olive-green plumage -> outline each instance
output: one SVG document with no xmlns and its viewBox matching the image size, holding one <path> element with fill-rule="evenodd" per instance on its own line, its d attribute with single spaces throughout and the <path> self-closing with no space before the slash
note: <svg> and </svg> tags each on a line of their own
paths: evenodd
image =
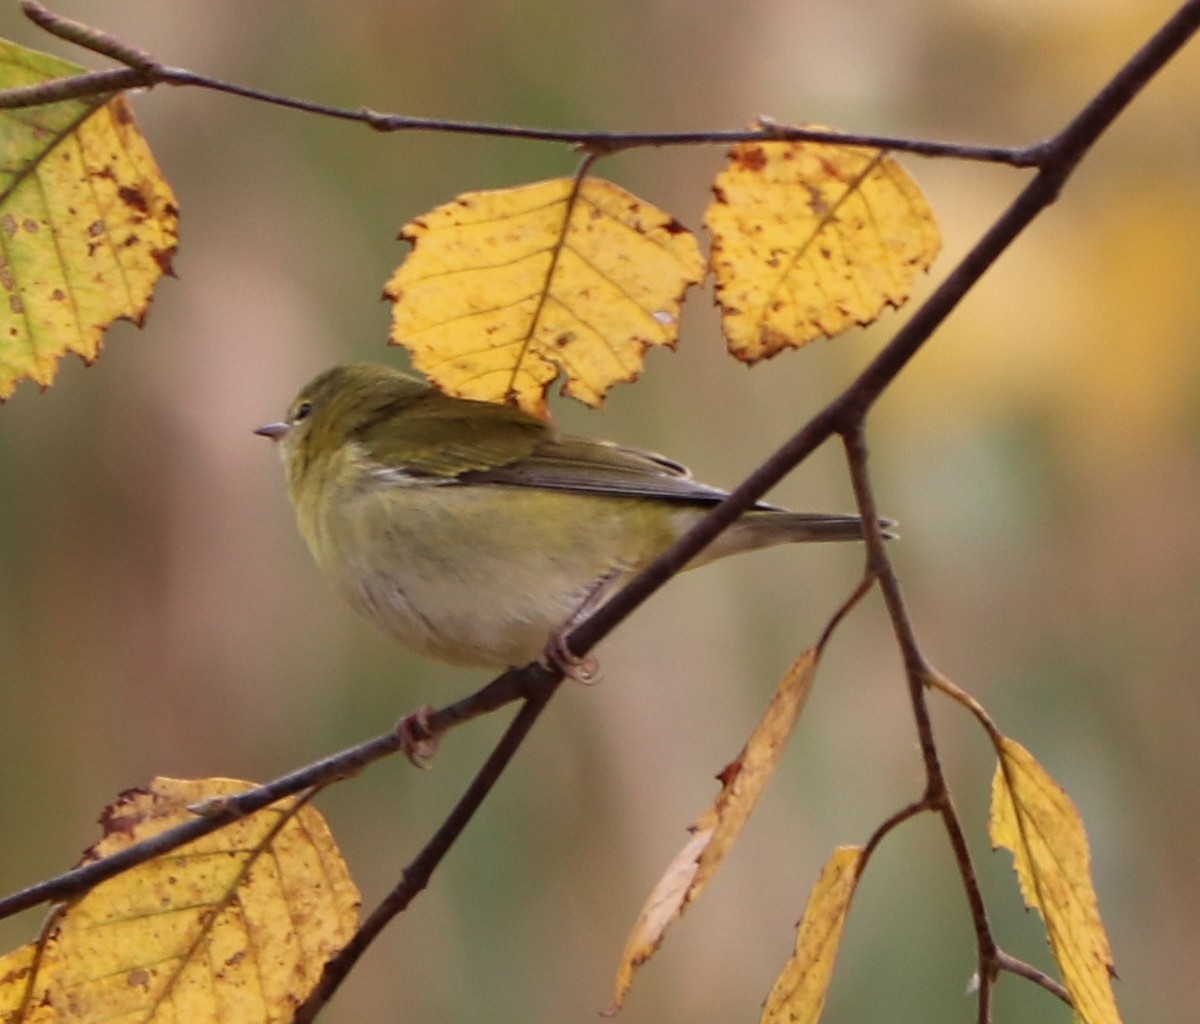
<svg viewBox="0 0 1200 1024">
<path fill-rule="evenodd" d="M 584 604 L 604 599 L 681 535 L 726 493 L 692 479 L 685 468 L 660 456 L 621 446 L 558 434 L 550 425 L 510 407 L 449 397 L 417 380 L 385 367 L 365 364 L 335 367 L 314 379 L 296 397 L 285 420 L 256 431 L 278 441 L 299 528 L 320 567 L 355 608 L 404 645 L 449 663 L 499 667 L 524 664 L 540 656 L 552 635 Z M 728 554 L 788 542 L 861 538 L 857 516 L 797 513 L 761 504 L 728 529 L 689 568 Z"/>
</svg>

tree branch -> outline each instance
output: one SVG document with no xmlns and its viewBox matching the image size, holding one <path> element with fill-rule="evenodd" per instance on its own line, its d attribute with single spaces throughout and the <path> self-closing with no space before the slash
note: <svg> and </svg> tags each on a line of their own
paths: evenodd
<svg viewBox="0 0 1200 1024">
<path fill-rule="evenodd" d="M 24 11 L 44 29 L 126 66 L 0 93 L 0 107 L 26 106 L 166 83 L 204 88 L 313 114 L 361 123 L 380 131 L 425 130 L 572 144 L 593 156 L 639 147 L 726 144 L 742 141 L 812 141 L 1037 167 L 1037 173 L 985 234 L 855 380 L 756 469 L 726 499 L 610 600 L 571 632 L 567 644 L 582 657 L 831 435 L 842 435 L 860 509 L 866 521 L 870 570 L 877 575 L 901 650 L 926 773 L 925 797 L 894 814 L 872 835 L 872 845 L 900 822 L 927 807 L 938 809 L 953 849 L 974 921 L 980 982 L 978 1020 L 987 1020 L 992 985 L 999 969 L 1023 975 L 1063 998 L 1062 986 L 997 949 L 960 823 L 942 773 L 924 692 L 934 673 L 922 655 L 881 535 L 867 469 L 864 424 L 871 407 L 974 285 L 1038 214 L 1055 201 L 1074 169 L 1129 102 L 1200 27 L 1200 0 L 1188 0 L 1060 132 L 1045 142 L 1017 150 L 786 127 L 764 119 L 749 130 L 675 133 L 580 132 L 421 118 L 334 107 L 265 92 L 165 66 L 145 52 L 26 0 Z M 298 1019 L 311 1020 L 381 929 L 417 895 L 492 788 L 561 682 L 560 674 L 535 666 L 503 674 L 474 696 L 429 715 L 429 730 L 433 735 L 521 696 L 527 701 L 452 812 L 342 954 L 332 962 Z M 0 901 L 0 917 L 47 900 L 71 899 L 119 872 L 175 848 L 277 800 L 354 773 L 401 746 L 393 731 L 244 794 L 206 807 L 196 821 Z"/>
<path fill-rule="evenodd" d="M 196 807 L 197 818 L 128 847 L 120 852 L 76 868 L 0 899 L 0 920 L 42 903 L 62 901 L 79 897 L 107 879 L 170 852 L 287 797 L 325 786 L 339 779 L 354 776 L 373 763 L 402 749 L 403 737 L 394 730 L 344 750 L 240 794 L 215 800 Z M 455 726 L 495 710 L 517 699 L 546 702 L 561 682 L 561 675 L 536 663 L 524 669 L 508 671 L 474 694 L 427 715 L 426 723 L 431 737 L 440 736 Z"/>
<path fill-rule="evenodd" d="M 894 568 L 888 555 L 878 526 L 865 531 L 870 565 L 878 580 L 904 662 L 906 679 L 925 772 L 926 790 L 921 803 L 939 813 L 948 837 L 970 909 L 975 935 L 979 984 L 977 992 L 977 1021 L 986 1024 L 990 1019 L 991 990 L 997 970 L 997 945 L 988 918 L 987 910 L 961 822 L 957 814 L 941 764 L 926 696 L 926 682 L 932 671 L 919 646 Z M 845 452 L 860 514 L 868 524 L 878 522 L 876 504 L 867 469 L 867 449 L 863 429 L 860 425 L 844 436 Z"/>
<path fill-rule="evenodd" d="M 997 163 L 1017 167 L 1037 166 L 1041 147 L 1000 147 L 872 134 L 840 132 L 780 124 L 761 116 L 756 127 L 745 129 L 679 132 L 633 132 L 554 129 L 384 113 L 365 108 L 346 108 L 295 98 L 216 79 L 186 69 L 169 67 L 145 51 L 97 29 L 59 15 L 34 0 L 23 0 L 22 8 L 31 21 L 57 37 L 125 64 L 127 68 L 86 74 L 28 87 L 0 92 L 0 108 L 24 107 L 134 88 L 151 88 L 160 84 L 201 88 L 315 115 L 364 124 L 379 132 L 428 131 L 568 144 L 599 157 L 631 149 L 705 145 L 726 145 L 750 141 L 809 141 L 911 153 L 915 155 Z"/>
<path fill-rule="evenodd" d="M 402 873 L 400 881 L 363 923 L 349 943 L 326 963 L 321 979 L 295 1013 L 293 1024 L 308 1024 L 333 995 L 369 946 L 395 916 L 404 911 L 411 902 L 426 886 L 433 872 L 465 828 L 521 745 L 556 689 L 556 685 L 543 695 L 527 700 L 449 815 L 426 845 Z"/>
</svg>

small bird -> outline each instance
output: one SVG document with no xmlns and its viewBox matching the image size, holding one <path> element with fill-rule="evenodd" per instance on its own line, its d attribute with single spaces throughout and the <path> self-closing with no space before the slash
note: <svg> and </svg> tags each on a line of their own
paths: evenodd
<svg viewBox="0 0 1200 1024">
<path fill-rule="evenodd" d="M 351 605 L 401 644 L 443 662 L 499 668 L 524 665 L 545 655 L 563 668 L 564 630 L 600 604 L 725 497 L 727 492 L 693 480 L 686 468 L 662 456 L 616 444 L 563 435 L 551 425 L 510 406 L 451 397 L 399 371 L 378 365 L 358 364 L 333 367 L 304 386 L 283 420 L 254 431 L 278 442 L 299 529 L 319 566 Z M 743 551 L 789 542 L 861 539 L 863 525 L 856 515 L 803 514 L 760 503 L 725 531 L 688 568 Z"/>
</svg>

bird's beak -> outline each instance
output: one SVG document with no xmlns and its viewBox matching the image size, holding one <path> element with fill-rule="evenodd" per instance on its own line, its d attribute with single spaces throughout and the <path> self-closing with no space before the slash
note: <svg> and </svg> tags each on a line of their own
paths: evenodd
<svg viewBox="0 0 1200 1024">
<path fill-rule="evenodd" d="M 254 431 L 255 434 L 266 437 L 274 441 L 278 441 L 288 431 L 288 424 L 285 422 L 275 422 L 258 427 Z"/>
</svg>

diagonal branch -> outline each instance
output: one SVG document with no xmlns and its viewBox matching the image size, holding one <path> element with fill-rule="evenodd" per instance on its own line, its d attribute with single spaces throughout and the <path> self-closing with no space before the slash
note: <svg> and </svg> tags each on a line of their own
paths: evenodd
<svg viewBox="0 0 1200 1024">
<path fill-rule="evenodd" d="M 104 881 L 138 865 L 164 855 L 289 796 L 322 787 L 338 779 L 356 775 L 370 765 L 403 749 L 404 736 L 394 729 L 235 796 L 221 798 L 195 808 L 198 817 L 102 859 L 88 863 L 0 899 L 0 920 L 40 904 L 77 898 Z M 423 723 L 431 737 L 438 737 L 453 727 L 520 699 L 528 701 L 547 701 L 561 680 L 561 676 L 536 663 L 525 668 L 506 672 L 472 695 L 428 714 Z"/>
<path fill-rule="evenodd" d="M 369 946 L 393 918 L 404 911 L 411 902 L 426 886 L 433 872 L 479 808 L 522 743 L 557 688 L 557 683 L 544 694 L 527 700 L 446 819 L 419 854 L 403 871 L 399 882 L 363 923 L 349 943 L 326 964 L 320 981 L 295 1013 L 292 1024 L 305 1024 L 312 1021 L 337 990 Z"/>
<path fill-rule="evenodd" d="M 586 653 L 834 433 L 852 433 L 863 420 L 869 409 L 984 274 L 1040 212 L 1053 203 L 1067 177 L 1108 126 L 1155 73 L 1200 29 L 1200 0 L 1189 0 L 1129 61 L 1097 95 L 1062 131 L 1042 146 L 1044 161 L 1033 179 L 859 376 L 838 396 L 752 472 L 717 506 L 569 636 L 570 647 L 577 655 Z"/>
</svg>

